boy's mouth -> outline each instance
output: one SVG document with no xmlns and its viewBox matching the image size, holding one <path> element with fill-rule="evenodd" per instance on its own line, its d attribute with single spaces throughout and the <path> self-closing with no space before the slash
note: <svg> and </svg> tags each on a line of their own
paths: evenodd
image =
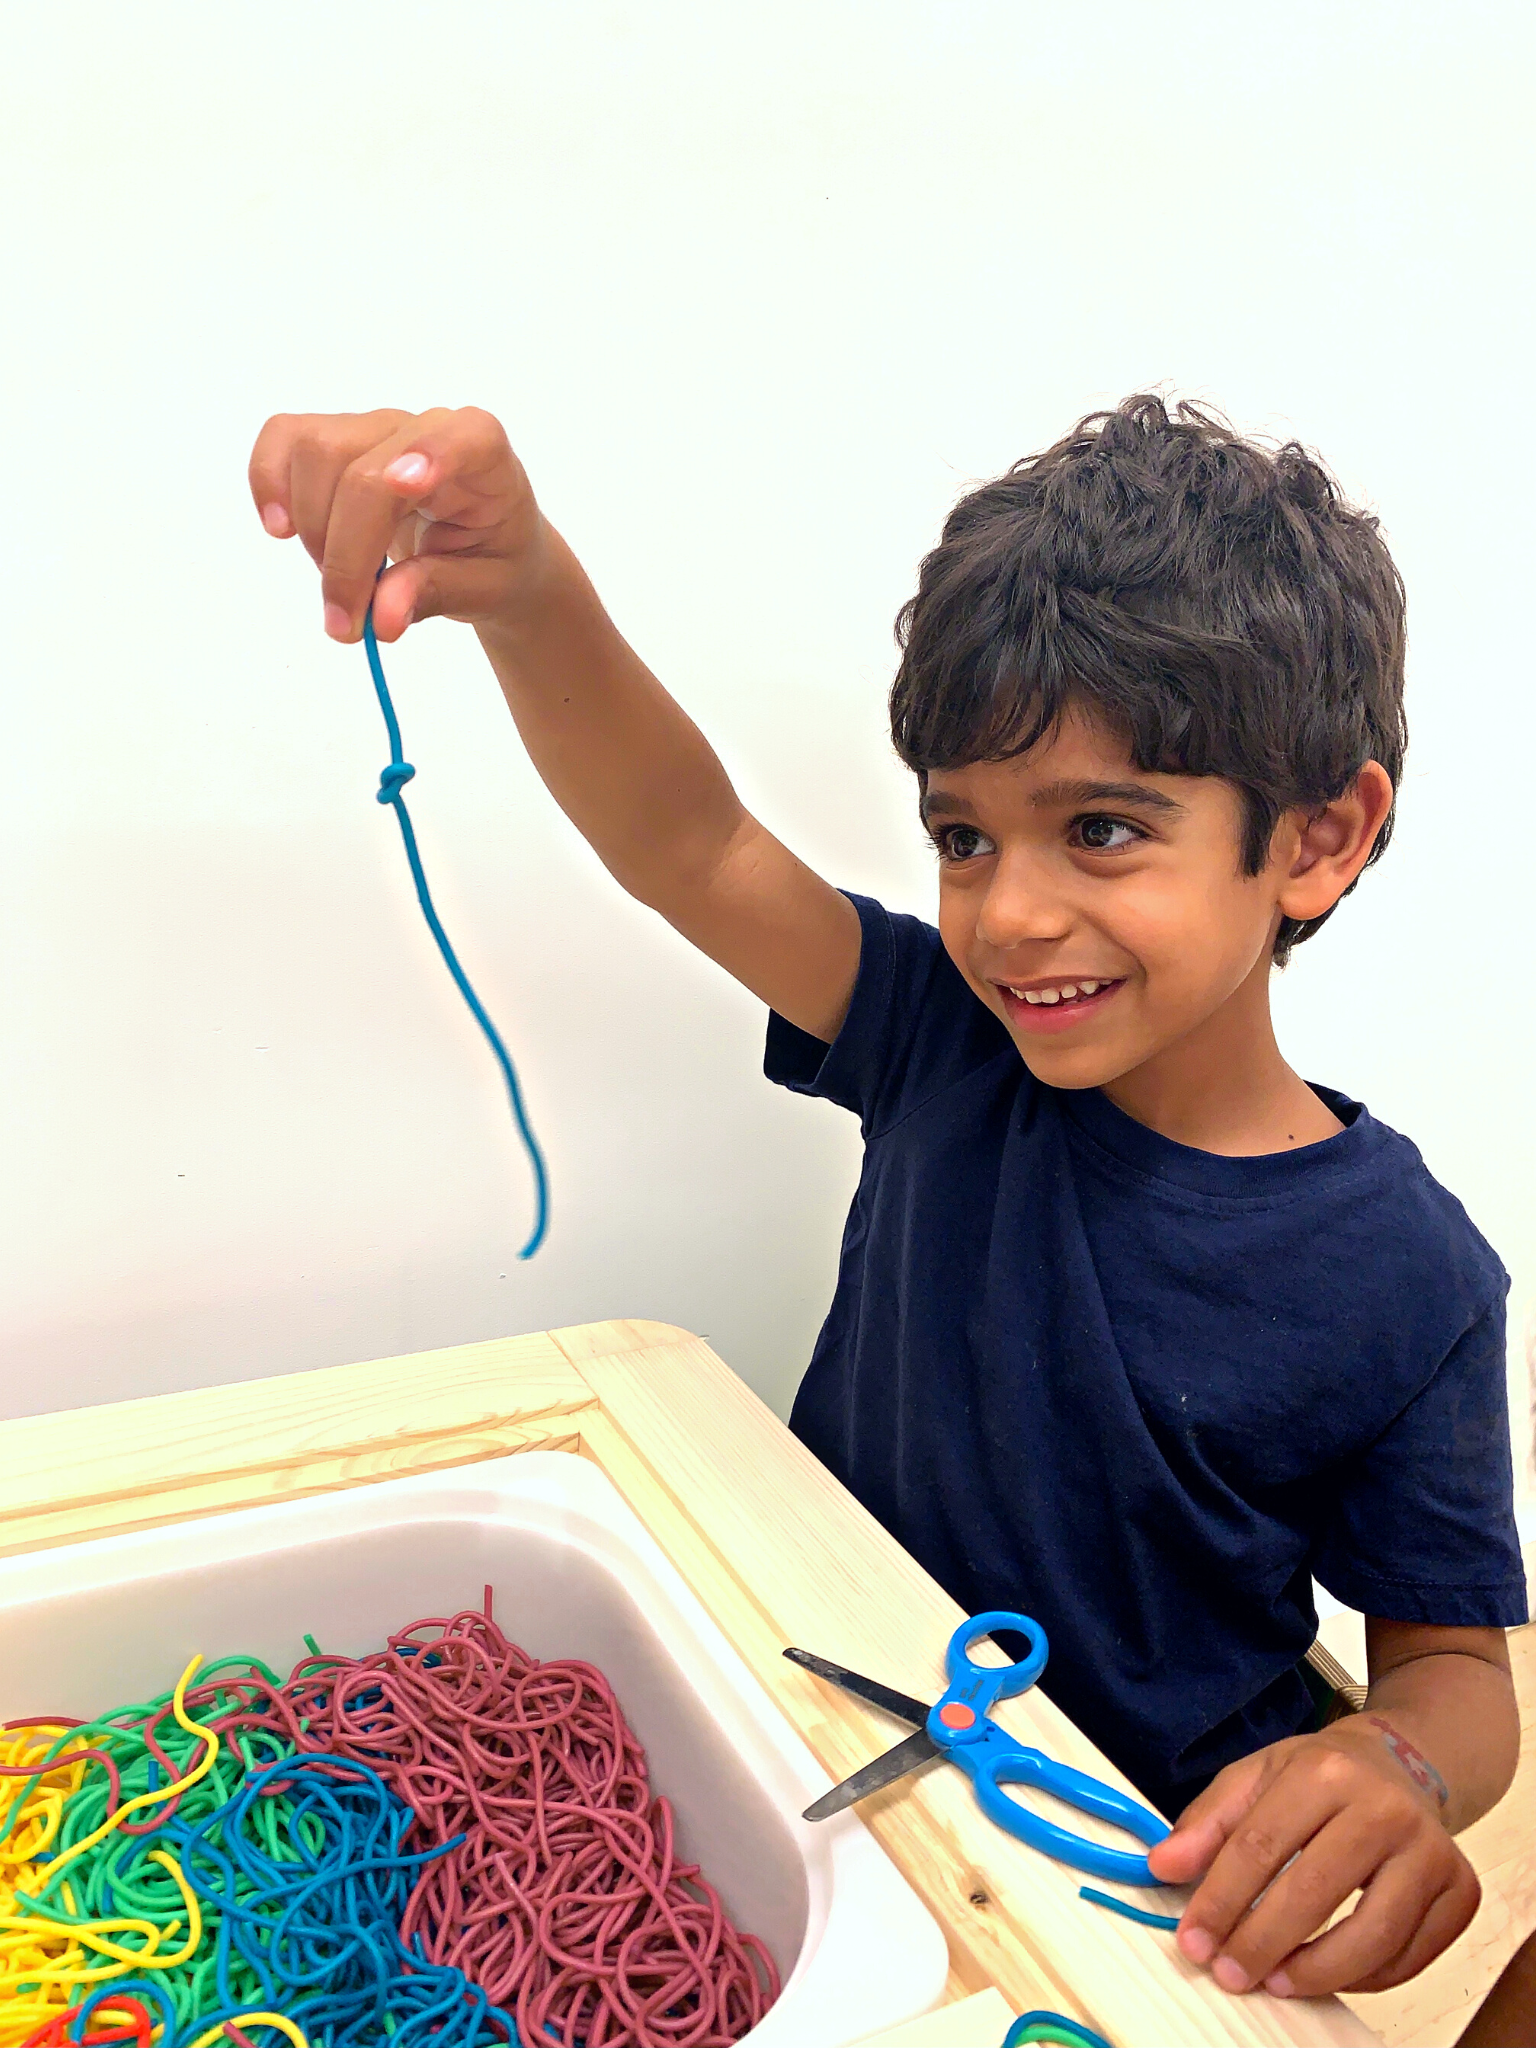
<svg viewBox="0 0 1536 2048">
<path fill-rule="evenodd" d="M 996 983 L 1008 1020 L 1021 1030 L 1039 1034 L 1059 1033 L 1097 1014 L 1123 984 L 1123 979 L 1107 980 L 1090 978 L 1079 981 L 1036 982 L 1017 985 Z"/>
</svg>

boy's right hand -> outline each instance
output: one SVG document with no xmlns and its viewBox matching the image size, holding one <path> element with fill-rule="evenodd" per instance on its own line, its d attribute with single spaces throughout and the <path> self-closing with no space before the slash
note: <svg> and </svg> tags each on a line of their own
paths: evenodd
<svg viewBox="0 0 1536 2048">
<path fill-rule="evenodd" d="M 484 410 L 436 408 L 418 415 L 389 409 L 361 414 L 276 415 L 261 429 L 249 465 L 250 488 L 263 526 L 276 539 L 298 536 L 321 570 L 325 631 L 344 643 L 358 640 L 371 598 L 377 639 L 392 643 L 417 619 L 441 615 L 485 627 L 510 620 L 539 579 L 548 535 L 528 480 L 499 422 Z M 386 554 L 393 565 L 374 583 Z"/>
</svg>

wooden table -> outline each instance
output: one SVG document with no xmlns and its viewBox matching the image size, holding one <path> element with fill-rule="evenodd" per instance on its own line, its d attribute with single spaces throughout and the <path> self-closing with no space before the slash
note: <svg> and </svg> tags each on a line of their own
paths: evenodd
<svg viewBox="0 0 1536 2048">
<path fill-rule="evenodd" d="M 922 1697 L 942 1690 L 942 1654 L 960 1610 L 697 1337 L 661 1324 L 617 1321 L 102 1407 L 83 1431 L 76 1413 L 6 1422 L 0 1474 L 0 1555 L 13 1553 L 540 1448 L 589 1457 L 613 1480 L 828 1772 L 839 1779 L 890 1743 L 889 1723 L 784 1661 L 782 1647 L 799 1642 Z M 1170 1939 L 1080 1903 L 1076 1876 L 1004 1835 L 981 1816 L 959 1771 L 933 1770 L 865 1802 L 860 1814 L 947 1932 L 951 1961 L 948 2008 L 887 2038 L 893 2048 L 997 2048 L 1009 2013 L 1041 2005 L 1082 2019 L 1124 2048 L 1194 2048 L 1215 2044 L 1365 2044 L 1378 2039 L 1339 2002 L 1230 1998 L 1178 1958 Z M 1037 1691 L 1001 1706 L 996 1717 L 1064 1763 L 1124 1783 L 1091 1744 Z"/>
</svg>

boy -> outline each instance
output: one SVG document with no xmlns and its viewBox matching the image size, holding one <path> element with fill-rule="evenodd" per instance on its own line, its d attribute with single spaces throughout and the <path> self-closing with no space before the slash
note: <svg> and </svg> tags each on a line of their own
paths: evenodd
<svg viewBox="0 0 1536 2048">
<path fill-rule="evenodd" d="M 618 635 L 490 416 L 474 411 L 273 419 L 256 443 L 250 483 L 268 533 L 300 536 L 322 569 L 327 631 L 356 641 L 370 598 L 382 642 L 434 614 L 474 624 L 543 780 L 619 881 L 770 1005 L 769 1075 L 857 1112 L 867 1141 L 834 1303 L 794 1409 L 794 1429 L 967 1608 L 1025 1607 L 1052 1638 L 1048 1691 L 1179 1826 L 1152 1858 L 1165 1881 L 1203 1879 L 1181 1920 L 1180 1947 L 1230 1991 L 1377 1990 L 1416 1973 L 1467 1924 L 1479 1889 L 1451 1837 L 1508 1787 L 1519 1738 L 1501 1629 L 1526 1611 L 1512 1520 L 1500 1264 L 1406 1141 L 1284 1064 L 1269 1021 L 1270 969 L 1319 927 L 1385 843 L 1404 749 L 1402 588 L 1377 532 L 1298 448 L 1266 453 L 1206 414 L 1136 397 L 960 503 L 903 614 L 892 726 L 940 860 L 939 932 L 832 889 L 746 814 L 706 741 Z M 1368 1711 L 1324 1727 L 1304 1677 L 1313 1574 L 1371 1617 Z M 1310 1941 L 1357 1888 L 1356 1911 Z"/>
</svg>

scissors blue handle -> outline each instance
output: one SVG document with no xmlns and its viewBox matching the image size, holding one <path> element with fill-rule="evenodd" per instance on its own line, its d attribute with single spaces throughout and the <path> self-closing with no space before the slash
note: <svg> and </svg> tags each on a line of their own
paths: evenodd
<svg viewBox="0 0 1536 2048">
<path fill-rule="evenodd" d="M 1151 1848 L 1171 1831 L 1163 1818 L 1115 1789 L 1023 1745 L 987 1717 L 997 1700 L 1022 1693 L 1037 1681 L 1048 1659 L 1046 1632 L 1031 1618 L 1011 1611 L 987 1611 L 966 1621 L 951 1637 L 946 1656 L 948 1688 L 928 1713 L 927 1733 L 944 1755 L 969 1775 L 978 1803 L 993 1822 L 1046 1855 L 1106 1880 L 1141 1886 L 1158 1885 L 1144 1854 L 1105 1847 L 1053 1824 L 1001 1789 L 1009 1783 L 1035 1787 L 1076 1808 L 1121 1828 Z M 1030 1646 L 1025 1658 L 1003 1667 L 979 1665 L 970 1656 L 971 1645 L 1001 1630 L 1024 1635 Z"/>
</svg>

